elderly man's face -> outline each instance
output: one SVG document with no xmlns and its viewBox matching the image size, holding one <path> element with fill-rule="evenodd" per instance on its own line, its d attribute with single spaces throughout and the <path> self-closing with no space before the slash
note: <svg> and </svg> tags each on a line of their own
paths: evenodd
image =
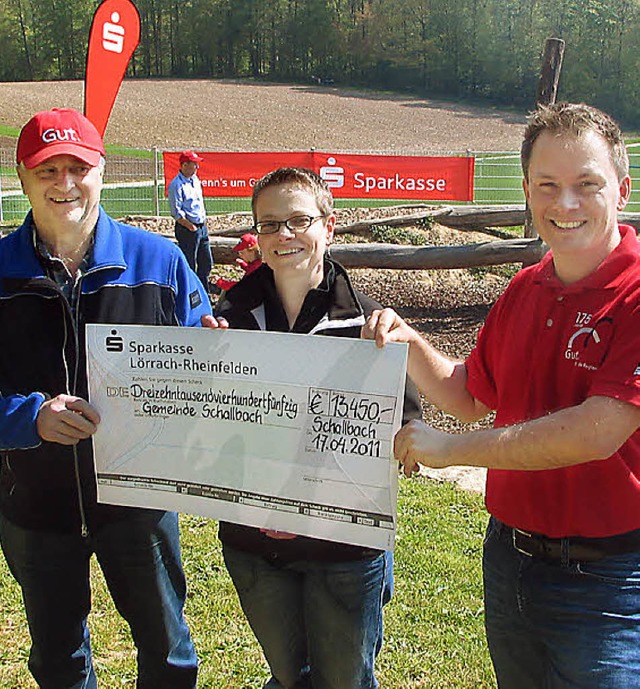
<svg viewBox="0 0 640 689">
<path fill-rule="evenodd" d="M 59 155 L 51 158 L 31 170 L 20 165 L 18 172 L 24 192 L 28 196 L 33 212 L 36 225 L 44 227 L 83 226 L 87 223 L 95 224 L 98 214 L 103 178 L 103 172 L 100 166 L 93 167 L 75 157 L 68 155 Z"/>
</svg>

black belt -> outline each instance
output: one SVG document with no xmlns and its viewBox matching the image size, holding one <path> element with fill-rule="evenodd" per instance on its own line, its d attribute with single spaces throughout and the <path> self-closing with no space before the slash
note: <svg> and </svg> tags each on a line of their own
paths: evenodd
<svg viewBox="0 0 640 689">
<path fill-rule="evenodd" d="M 531 557 L 535 557 L 551 561 L 566 562 L 583 562 L 596 561 L 609 556 L 620 555 L 640 550 L 640 529 L 614 536 L 599 538 L 580 537 L 554 538 L 549 538 L 541 534 L 533 533 L 503 525 L 507 532 L 511 532 L 511 537 L 514 548 L 521 553 Z"/>
</svg>

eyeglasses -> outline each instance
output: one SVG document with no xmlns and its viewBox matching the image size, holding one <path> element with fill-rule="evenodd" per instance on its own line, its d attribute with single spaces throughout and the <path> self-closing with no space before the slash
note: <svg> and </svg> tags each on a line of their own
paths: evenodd
<svg viewBox="0 0 640 689">
<path fill-rule="evenodd" d="M 289 230 L 294 233 L 300 233 L 304 232 L 315 222 L 319 219 L 327 217 L 324 215 L 315 216 L 303 215 L 297 215 L 282 221 L 271 220 L 262 222 L 255 223 L 254 230 L 260 235 L 277 233 L 283 224 Z"/>
</svg>

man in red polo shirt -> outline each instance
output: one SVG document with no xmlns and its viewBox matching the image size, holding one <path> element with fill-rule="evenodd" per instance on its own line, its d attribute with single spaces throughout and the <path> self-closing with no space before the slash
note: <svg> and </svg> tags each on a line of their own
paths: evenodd
<svg viewBox="0 0 640 689">
<path fill-rule="evenodd" d="M 640 246 L 634 228 L 617 224 L 617 214 L 627 203 L 630 192 L 628 157 L 619 127 L 605 114 L 589 106 L 562 103 L 537 109 L 530 118 L 521 151 L 525 191 L 536 229 L 551 250 L 540 263 L 519 272 L 486 318 L 475 348 L 465 362 L 454 361 L 437 351 L 389 309 L 373 314 L 362 334 L 375 339 L 380 347 L 389 340 L 410 342 L 409 373 L 423 393 L 440 408 L 469 423 L 496 410 L 495 428 L 454 435 L 433 428 L 412 420 L 396 436 L 395 453 L 408 475 L 421 464 L 433 467 L 464 465 L 488 467 L 486 503 L 491 516 L 484 547 L 485 610 L 488 643 L 500 689 L 620 689 L 637 686 L 640 667 L 640 432 Z"/>
</svg>

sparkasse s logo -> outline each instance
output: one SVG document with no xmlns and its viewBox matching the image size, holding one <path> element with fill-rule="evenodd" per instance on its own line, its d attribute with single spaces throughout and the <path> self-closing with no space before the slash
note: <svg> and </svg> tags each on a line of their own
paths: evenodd
<svg viewBox="0 0 640 689">
<path fill-rule="evenodd" d="M 111 14 L 111 21 L 103 23 L 102 42 L 102 46 L 106 51 L 113 52 L 118 54 L 123 52 L 125 32 L 125 27 L 119 24 L 120 20 L 120 15 L 117 11 Z"/>
<path fill-rule="evenodd" d="M 345 171 L 343 167 L 336 165 L 336 157 L 329 157 L 327 160 L 327 165 L 320 168 L 319 175 L 326 183 L 329 188 L 343 188 L 345 181 Z"/>
<path fill-rule="evenodd" d="M 120 352 L 124 351 L 124 341 L 122 337 L 118 335 L 117 331 L 112 329 L 110 336 L 105 337 L 106 350 L 109 352 Z"/>
</svg>

